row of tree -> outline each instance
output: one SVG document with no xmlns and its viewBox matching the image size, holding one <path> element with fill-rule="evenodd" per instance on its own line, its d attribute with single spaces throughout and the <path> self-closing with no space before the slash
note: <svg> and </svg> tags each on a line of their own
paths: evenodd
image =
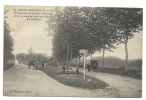
<svg viewBox="0 0 146 100">
<path fill-rule="evenodd" d="M 26 61 L 37 60 L 41 63 L 45 62 L 46 61 L 50 61 L 51 58 L 47 57 L 45 54 L 39 53 L 33 53 L 33 51 L 31 47 L 28 51 L 28 53 L 20 53 L 16 55 L 16 59 L 19 61 L 23 61 L 21 62 Z"/>
<path fill-rule="evenodd" d="M 11 30 L 8 23 L 5 21 L 4 22 L 4 70 L 5 70 L 13 66 L 14 66 L 15 62 L 15 56 L 12 52 L 13 50 L 13 46 L 14 42 L 13 44 L 13 39 L 11 35 L 10 34 Z M 6 10 L 4 13 L 6 14 L 9 10 Z"/>
<path fill-rule="evenodd" d="M 53 42 L 53 55 L 57 61 L 62 62 L 66 60 L 68 60 L 66 62 L 70 61 L 74 58 L 81 57 L 79 53 L 79 49 L 86 49 L 88 50 L 90 55 L 91 55 L 98 51 L 99 52 L 103 52 L 103 57 L 102 68 L 104 65 L 104 56 L 105 50 L 113 51 L 110 49 L 116 49 L 116 45 L 120 45 L 118 44 L 123 43 L 125 44 L 126 60 L 125 69 L 127 72 L 128 60 L 128 51 L 127 47 L 128 41 L 129 39 L 133 38 L 134 34 L 142 30 L 142 20 L 143 12 L 141 8 L 107 8 L 87 7 L 66 7 L 62 9 L 61 7 L 56 7 L 55 9 L 56 13 L 50 17 L 48 21 L 49 31 L 49 35 L 53 36 L 52 44 Z"/>
<path fill-rule="evenodd" d="M 104 65 L 106 66 L 118 68 L 120 67 L 124 68 L 125 60 L 122 59 L 114 56 L 107 56 L 109 57 L 104 57 L 104 62 L 105 61 Z M 130 68 L 134 67 L 141 68 L 142 66 L 142 59 L 131 59 L 133 60 L 129 60 L 129 66 Z M 72 61 L 72 64 L 75 66 L 83 67 L 84 60 L 83 59 L 83 58 L 78 59 L 80 58 L 76 58 L 76 59 Z M 98 61 L 98 65 L 101 66 L 102 64 L 102 59 L 103 57 L 101 56 L 97 56 L 99 57 L 95 57 L 91 58 L 94 60 L 94 59 Z M 91 60 L 89 59 L 85 59 L 87 65 L 88 64 L 89 64 Z"/>
<path fill-rule="evenodd" d="M 109 66 L 120 67 L 124 67 L 124 65 L 125 61 L 123 59 L 113 56 L 107 56 L 109 57 L 105 57 L 105 66 Z M 142 67 L 142 59 L 132 59 L 134 60 L 129 60 L 129 67 Z M 97 59 L 99 61 L 99 65 L 103 64 L 100 62 L 102 62 L 102 58 L 100 55 L 99 57 L 95 57 L 92 59 Z"/>
</svg>

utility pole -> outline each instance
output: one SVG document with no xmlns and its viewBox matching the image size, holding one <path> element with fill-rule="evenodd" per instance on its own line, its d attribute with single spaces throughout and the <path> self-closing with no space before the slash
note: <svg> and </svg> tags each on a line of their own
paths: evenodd
<svg viewBox="0 0 146 100">
<path fill-rule="evenodd" d="M 85 50 L 84 52 L 84 81 L 85 79 Z"/>
</svg>

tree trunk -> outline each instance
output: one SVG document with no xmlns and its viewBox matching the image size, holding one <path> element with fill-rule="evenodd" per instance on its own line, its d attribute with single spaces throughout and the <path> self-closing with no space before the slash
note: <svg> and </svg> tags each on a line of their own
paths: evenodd
<svg viewBox="0 0 146 100">
<path fill-rule="evenodd" d="M 92 61 L 92 54 L 91 52 L 91 57 L 90 61 Z"/>
<path fill-rule="evenodd" d="M 66 56 L 64 54 L 63 66 L 65 66 L 66 60 Z"/>
<path fill-rule="evenodd" d="M 105 50 L 105 46 L 103 46 L 103 56 L 102 65 L 102 69 L 104 69 L 104 58 Z"/>
<path fill-rule="evenodd" d="M 76 65 L 76 56 L 75 58 L 75 67 Z"/>
<path fill-rule="evenodd" d="M 74 64 L 74 57 L 73 59 L 73 66 Z"/>
<path fill-rule="evenodd" d="M 69 45 L 67 45 L 67 49 L 66 62 L 66 67 L 69 68 Z"/>
<path fill-rule="evenodd" d="M 67 53 L 66 55 L 65 59 L 66 58 L 65 64 L 67 67 Z"/>
<path fill-rule="evenodd" d="M 70 48 L 70 66 L 72 63 L 72 50 Z"/>
<path fill-rule="evenodd" d="M 72 64 L 74 64 L 74 59 L 72 59 Z"/>
<path fill-rule="evenodd" d="M 128 65 L 128 50 L 127 46 L 128 42 L 128 35 L 126 33 L 126 35 L 125 48 L 126 57 L 125 64 L 125 71 L 129 70 L 127 69 Z"/>
<path fill-rule="evenodd" d="M 70 48 L 70 68 L 71 70 L 72 62 L 72 50 Z"/>
<path fill-rule="evenodd" d="M 79 58 L 79 66 L 80 64 L 80 56 Z"/>
</svg>

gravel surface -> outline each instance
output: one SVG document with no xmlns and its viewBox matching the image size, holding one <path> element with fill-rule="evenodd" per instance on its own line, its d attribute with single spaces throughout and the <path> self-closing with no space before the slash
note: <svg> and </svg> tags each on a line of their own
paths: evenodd
<svg viewBox="0 0 146 100">
<path fill-rule="evenodd" d="M 110 87 L 113 87 L 119 90 L 119 97 L 134 98 L 138 98 L 142 97 L 142 81 L 141 79 L 137 79 L 123 76 L 113 74 L 98 72 L 92 72 L 94 71 L 87 72 L 87 71 L 86 69 L 86 74 L 92 76 L 105 82 L 109 84 Z M 83 72 L 83 69 L 80 69 L 81 72 Z"/>
<path fill-rule="evenodd" d="M 72 87 L 66 86 L 60 83 L 43 73 L 42 71 L 38 70 L 34 70 L 34 68 L 32 66 L 29 70 L 27 65 L 19 64 L 15 65 L 15 66 L 5 71 L 4 70 L 3 83 L 3 92 L 4 96 L 50 96 L 69 97 L 105 97 L 103 98 L 112 97 L 112 98 L 119 97 L 141 97 L 142 93 L 142 80 L 135 79 L 112 74 L 97 72 L 86 72 L 86 74 L 90 75 L 103 81 L 110 85 L 104 89 L 97 89 L 91 90 L 74 88 Z M 79 71 L 83 71 L 82 69 Z"/>
<path fill-rule="evenodd" d="M 3 91 L 4 96 L 48 96 L 67 97 L 65 96 L 74 97 L 117 97 L 117 90 L 110 90 L 107 88 L 103 89 L 91 90 L 79 89 L 67 86 L 64 85 L 58 82 L 45 74 L 39 70 L 34 70 L 34 69 L 32 66 L 31 69 L 28 69 L 28 66 L 20 64 L 20 66 L 18 63 L 18 65 L 11 68 L 5 71 L 4 70 Z"/>
</svg>

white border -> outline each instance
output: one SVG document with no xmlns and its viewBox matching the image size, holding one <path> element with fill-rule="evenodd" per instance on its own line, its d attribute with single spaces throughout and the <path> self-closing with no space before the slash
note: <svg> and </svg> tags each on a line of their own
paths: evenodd
<svg viewBox="0 0 146 100">
<path fill-rule="evenodd" d="M 145 5 L 144 7 L 145 2 L 144 1 L 146 0 L 2 0 L 0 4 L 0 27 L 1 31 L 0 36 L 0 55 L 1 67 L 0 71 L 2 72 L 1 74 L 2 74 L 0 78 L 0 94 L 1 100 L 5 99 L 9 99 L 14 100 L 21 99 L 23 98 L 13 97 L 14 98 L 8 97 L 4 97 L 3 95 L 3 63 L 3 31 L 3 25 L 4 9 L 4 5 L 22 5 L 39 6 L 87 6 L 104 7 L 138 7 L 143 8 L 144 14 L 145 14 Z M 146 35 L 144 33 L 144 27 L 143 29 L 143 87 L 142 99 L 145 99 L 146 97 L 145 93 L 146 93 L 144 89 L 146 89 L 145 74 L 146 76 L 145 69 L 146 71 L 145 64 L 145 59 L 146 59 L 144 55 L 146 55 L 144 51 L 146 51 L 146 47 L 144 46 L 146 42 L 146 38 L 145 40 Z M 65 100 L 72 99 L 76 99 L 74 98 L 56 98 L 58 97 L 49 98 L 51 97 L 47 98 L 48 97 L 42 98 L 33 98 L 29 97 L 25 99 L 47 99 L 45 100 L 52 99 L 61 99 Z M 88 98 L 75 98 L 78 99 L 90 99 Z M 143 19 L 144 18 L 146 17 L 145 15 L 144 15 Z M 143 26 L 145 26 L 145 23 L 144 24 L 143 22 Z M 94 99 L 98 99 L 96 98 L 91 98 Z M 144 22 L 146 20 L 142 21 Z M 117 99 L 116 97 L 115 99 Z"/>
</svg>

